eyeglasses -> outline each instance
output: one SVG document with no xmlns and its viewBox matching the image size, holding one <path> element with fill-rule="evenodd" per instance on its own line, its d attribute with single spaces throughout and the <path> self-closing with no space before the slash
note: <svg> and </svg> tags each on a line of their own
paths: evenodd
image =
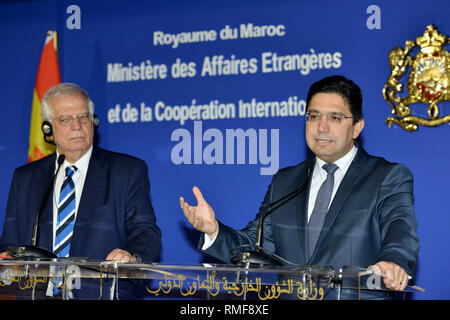
<svg viewBox="0 0 450 320">
<path fill-rule="evenodd" d="M 72 125 L 73 121 L 74 121 L 74 117 L 66 115 L 61 115 L 63 116 L 60 116 L 55 119 L 58 123 L 60 125 L 64 127 L 67 127 Z M 77 118 L 81 124 L 87 124 L 92 121 L 93 117 L 90 113 L 84 113 L 77 115 L 75 118 Z"/>
<path fill-rule="evenodd" d="M 325 114 L 327 120 L 332 124 L 339 124 L 343 123 L 345 119 L 352 118 L 354 117 L 350 116 L 347 116 L 341 113 L 332 112 L 330 113 Z M 314 111 L 310 111 L 305 114 L 305 118 L 306 122 L 314 123 L 318 122 L 322 119 L 323 115 L 321 113 Z"/>
</svg>

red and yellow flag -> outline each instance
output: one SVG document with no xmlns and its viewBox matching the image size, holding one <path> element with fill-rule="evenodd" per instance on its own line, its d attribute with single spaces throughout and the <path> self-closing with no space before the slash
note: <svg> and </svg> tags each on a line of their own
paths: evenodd
<svg viewBox="0 0 450 320">
<path fill-rule="evenodd" d="M 59 66 L 57 50 L 57 35 L 56 31 L 48 31 L 43 50 L 41 56 L 38 69 L 33 96 L 30 130 L 28 157 L 28 163 L 39 159 L 55 151 L 55 146 L 49 144 L 44 141 L 41 128 L 42 122 L 41 113 L 40 115 L 42 97 L 49 88 L 61 82 L 60 70 Z"/>
</svg>

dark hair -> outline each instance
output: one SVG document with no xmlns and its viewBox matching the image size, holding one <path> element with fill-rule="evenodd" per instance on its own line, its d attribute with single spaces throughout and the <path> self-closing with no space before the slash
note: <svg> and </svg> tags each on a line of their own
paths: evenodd
<svg viewBox="0 0 450 320">
<path fill-rule="evenodd" d="M 353 118 L 353 124 L 355 124 L 363 118 L 362 113 L 362 99 L 363 101 L 361 90 L 353 81 L 348 79 L 343 76 L 338 75 L 334 75 L 322 79 L 312 84 L 308 92 L 306 104 L 308 109 L 310 101 L 315 94 L 320 93 L 332 93 L 339 94 L 349 105 Z"/>
</svg>

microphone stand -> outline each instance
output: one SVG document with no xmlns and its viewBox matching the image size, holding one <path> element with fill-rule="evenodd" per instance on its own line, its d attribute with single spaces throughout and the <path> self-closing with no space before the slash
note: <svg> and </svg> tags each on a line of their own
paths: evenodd
<svg viewBox="0 0 450 320">
<path fill-rule="evenodd" d="M 64 162 L 65 158 L 65 154 L 60 154 L 57 161 L 58 165 L 57 171 L 53 177 L 52 182 L 49 186 L 41 202 L 34 220 L 32 236 L 31 245 L 10 246 L 6 249 L 10 254 L 16 258 L 29 259 L 29 260 L 42 259 L 54 259 L 58 257 L 52 252 L 46 249 L 37 246 L 38 230 L 39 225 L 40 215 L 43 210 L 52 190 L 53 190 L 55 181 L 61 167 Z"/>
<path fill-rule="evenodd" d="M 276 254 L 262 247 L 262 242 L 263 222 L 266 217 L 274 211 L 297 196 L 305 190 L 308 184 L 311 172 L 314 162 L 312 158 L 307 158 L 306 163 L 307 176 L 303 185 L 298 189 L 292 192 L 272 203 L 270 203 L 264 206 L 261 211 L 256 232 L 255 244 L 248 244 L 239 246 L 232 249 L 231 252 L 233 255 L 232 262 L 235 264 L 245 265 L 245 267 L 254 266 L 260 266 L 269 265 L 280 266 L 284 263 L 289 262 L 276 255 Z M 252 248 L 251 250 L 242 252 L 242 248 Z"/>
</svg>

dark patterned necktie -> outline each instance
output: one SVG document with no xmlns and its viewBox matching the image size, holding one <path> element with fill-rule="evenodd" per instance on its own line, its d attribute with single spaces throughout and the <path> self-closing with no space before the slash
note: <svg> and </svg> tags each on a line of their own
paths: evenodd
<svg viewBox="0 0 450 320">
<path fill-rule="evenodd" d="M 330 164 L 326 164 L 322 167 L 327 173 L 327 178 L 322 184 L 318 192 L 313 211 L 308 224 L 308 240 L 309 258 L 313 255 L 318 238 L 322 229 L 323 225 L 328 209 L 334 185 L 334 173 L 339 167 L 332 163 Z"/>
</svg>

